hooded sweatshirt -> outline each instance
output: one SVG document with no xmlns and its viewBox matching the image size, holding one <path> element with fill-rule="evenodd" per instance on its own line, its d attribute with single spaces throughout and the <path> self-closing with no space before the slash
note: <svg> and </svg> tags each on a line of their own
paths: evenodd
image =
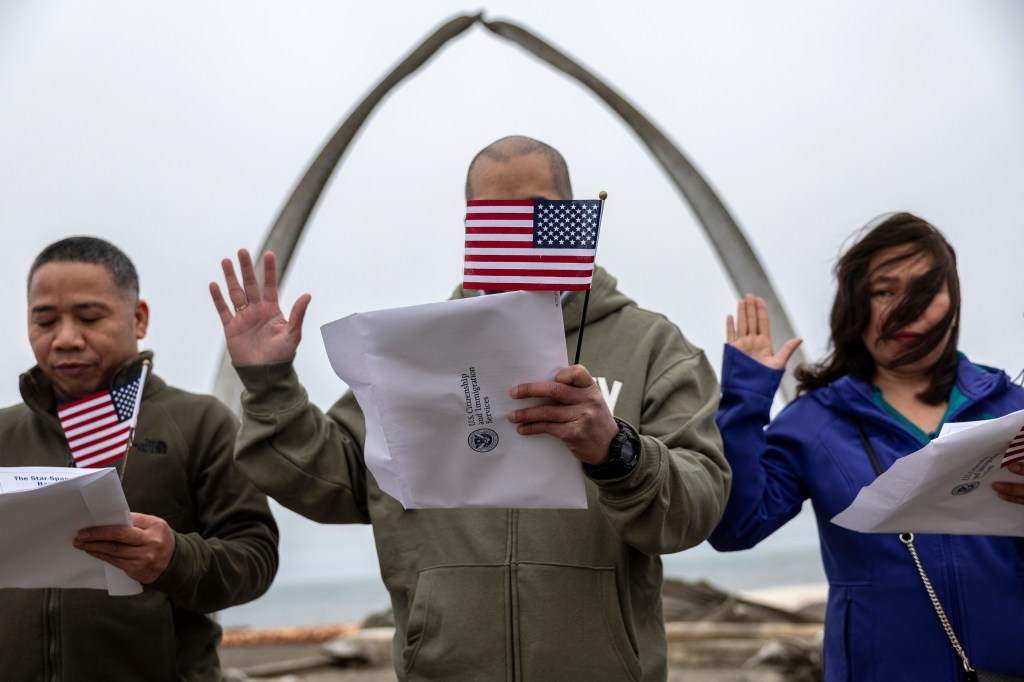
<svg viewBox="0 0 1024 682">
<path fill-rule="evenodd" d="M 174 532 L 176 546 L 167 570 L 139 595 L 114 597 L 96 589 L 0 589 L 0 678 L 7 682 L 130 680 L 135 681 L 221 681 L 217 649 L 222 629 L 206 614 L 255 599 L 267 590 L 277 570 L 277 530 L 265 498 L 234 467 L 231 457 L 238 422 L 229 409 L 213 397 L 193 394 L 169 386 L 158 376 L 150 374 L 145 383 L 132 453 L 116 463 L 124 472 L 122 484 L 130 511 L 162 517 Z M 56 402 L 52 386 L 37 366 L 21 376 L 20 385 L 24 403 L 0 410 L 0 466 L 75 466 L 55 412 Z M 147 351 L 126 364 L 113 378 L 111 388 L 139 376 L 142 361 L 153 356 Z"/>
<path fill-rule="evenodd" d="M 895 534 L 854 532 L 831 523 L 830 519 L 850 505 L 860 489 L 877 478 L 857 430 L 856 420 L 860 421 L 884 471 L 897 459 L 922 448 L 920 440 L 900 421 L 877 405 L 870 384 L 849 375 L 792 401 L 767 427 L 770 407 L 783 372 L 768 368 L 728 345 L 723 366 L 722 404 L 717 418 L 735 478 L 725 515 L 709 541 L 717 549 L 728 552 L 752 547 L 796 515 L 807 498 L 813 505 L 829 592 L 825 626 L 824 673 L 825 682 L 889 682 L 893 680 L 961 680 L 963 668 L 941 624 L 908 551 Z M 1015 537 L 915 534 L 915 547 L 955 633 L 975 668 L 1007 673 L 1024 674 L 1024 649 L 1019 644 L 1020 625 L 1024 622 L 1024 542 Z M 965 398 L 946 421 L 984 420 L 1024 409 L 1024 389 L 1011 383 L 1003 371 L 975 365 L 961 356 L 956 385 Z M 1024 517 L 1023 508 L 1006 502 L 1006 513 Z"/>
<path fill-rule="evenodd" d="M 372 523 L 381 573 L 391 597 L 396 627 L 392 656 L 400 681 L 664 680 L 668 672 L 661 600 L 662 568 L 659 554 L 683 550 L 703 541 L 719 519 L 730 479 L 713 419 L 718 400 L 718 384 L 706 358 L 664 317 L 641 309 L 615 288 L 615 280 L 599 268 L 594 279 L 581 361 L 607 388 L 614 413 L 641 433 L 642 449 L 637 466 L 625 477 L 587 481 L 587 510 L 489 509 L 406 509 L 378 488 L 362 459 L 365 424 L 353 395 L 347 394 L 325 414 L 309 403 L 290 363 L 236 367 L 244 385 L 242 428 L 236 450 L 237 464 L 261 489 L 296 512 L 323 523 Z M 575 349 L 583 296 L 574 293 L 563 307 L 568 348 Z M 455 297 L 477 295 L 460 289 Z"/>
</svg>

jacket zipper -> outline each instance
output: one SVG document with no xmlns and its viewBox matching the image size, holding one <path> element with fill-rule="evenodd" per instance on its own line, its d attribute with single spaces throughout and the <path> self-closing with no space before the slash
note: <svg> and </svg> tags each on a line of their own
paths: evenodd
<svg viewBox="0 0 1024 682">
<path fill-rule="evenodd" d="M 506 553 L 506 601 L 508 605 L 508 620 L 506 624 L 509 655 L 509 667 L 507 675 L 507 682 L 515 682 L 519 681 L 518 660 L 518 650 L 516 624 L 518 619 L 515 584 L 515 562 L 517 555 L 517 534 L 518 510 L 509 508 L 507 512 L 508 526 L 508 539 Z"/>
<path fill-rule="evenodd" d="M 959 595 L 958 583 L 956 579 L 956 574 L 952 566 L 952 553 L 949 538 L 942 535 L 941 540 L 942 559 L 944 563 L 949 598 L 946 607 L 948 620 L 961 645 L 969 659 L 970 655 L 970 647 L 966 638 L 966 634 L 960 614 Z"/>
<path fill-rule="evenodd" d="M 45 615 L 46 621 L 44 631 L 46 635 L 45 647 L 47 652 L 50 679 L 54 682 L 60 682 L 61 676 L 60 658 L 58 649 L 59 639 L 59 608 L 56 589 L 45 589 L 44 598 L 46 604 Z"/>
</svg>

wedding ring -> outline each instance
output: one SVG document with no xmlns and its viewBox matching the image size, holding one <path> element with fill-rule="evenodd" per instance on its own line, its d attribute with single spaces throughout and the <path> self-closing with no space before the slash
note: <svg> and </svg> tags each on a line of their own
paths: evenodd
<svg viewBox="0 0 1024 682">
<path fill-rule="evenodd" d="M 243 304 L 239 306 L 235 306 L 234 310 L 235 310 L 236 313 L 240 312 L 246 308 L 248 304 L 247 303 L 243 303 Z"/>
</svg>

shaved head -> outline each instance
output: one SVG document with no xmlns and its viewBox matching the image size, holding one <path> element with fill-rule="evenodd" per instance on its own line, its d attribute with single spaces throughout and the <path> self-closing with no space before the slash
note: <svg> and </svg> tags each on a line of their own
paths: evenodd
<svg viewBox="0 0 1024 682">
<path fill-rule="evenodd" d="M 572 199 L 572 190 L 567 165 L 563 156 L 554 148 L 540 141 L 524 136 L 515 135 L 502 138 L 492 143 L 479 152 L 471 162 L 468 170 L 465 191 L 467 200 L 474 199 L 473 172 L 480 159 L 487 159 L 500 163 L 508 163 L 518 158 L 536 155 L 545 158 L 550 168 L 551 176 L 560 199 Z"/>
</svg>

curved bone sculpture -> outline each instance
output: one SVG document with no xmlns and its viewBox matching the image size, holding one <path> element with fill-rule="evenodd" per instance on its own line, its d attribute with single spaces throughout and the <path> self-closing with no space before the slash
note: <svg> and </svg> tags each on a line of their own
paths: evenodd
<svg viewBox="0 0 1024 682">
<path fill-rule="evenodd" d="M 796 335 L 772 283 L 741 229 L 710 185 L 688 159 L 661 130 L 621 95 L 584 67 L 551 45 L 522 27 L 507 21 L 487 21 L 479 14 L 457 16 L 440 26 L 380 81 L 349 115 L 325 144 L 293 191 L 259 251 L 273 251 L 277 257 L 279 277 L 283 281 L 300 237 L 327 183 L 356 134 L 376 107 L 392 89 L 423 66 L 440 48 L 478 22 L 495 34 L 516 44 L 588 88 L 618 114 L 648 148 L 688 203 L 720 259 L 737 293 L 759 292 L 767 303 L 777 338 L 790 338 Z M 238 410 L 240 385 L 225 351 L 214 385 L 214 394 Z M 788 370 L 780 388 L 785 401 L 796 397 L 796 381 Z M 805 361 L 802 349 L 797 348 L 793 367 Z"/>
</svg>

